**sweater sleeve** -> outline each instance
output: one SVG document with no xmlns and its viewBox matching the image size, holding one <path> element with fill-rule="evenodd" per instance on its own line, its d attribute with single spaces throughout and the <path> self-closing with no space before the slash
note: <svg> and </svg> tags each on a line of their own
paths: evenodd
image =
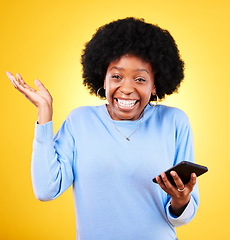
<svg viewBox="0 0 230 240">
<path fill-rule="evenodd" d="M 175 135 L 175 154 L 174 165 L 175 165 L 182 161 L 186 161 L 195 162 L 194 157 L 194 148 L 193 135 L 189 121 L 185 113 L 182 117 L 181 121 L 177 122 L 177 125 Z M 179 227 L 188 223 L 193 219 L 197 211 L 199 203 L 199 197 L 198 184 L 197 182 L 190 195 L 190 200 L 188 204 L 182 214 L 178 217 L 174 216 L 170 211 L 171 200 L 170 196 L 166 205 L 166 211 L 167 217 L 170 223 L 175 227 Z"/>
<path fill-rule="evenodd" d="M 35 134 L 33 144 L 33 148 L 31 168 L 32 181 L 34 192 L 36 198 L 42 201 L 46 201 L 51 200 L 56 198 L 63 193 L 66 189 L 70 187 L 72 183 L 74 178 L 72 169 L 74 156 L 74 140 L 71 134 L 71 125 L 69 120 L 67 119 L 63 124 L 55 136 L 53 138 L 53 121 L 49 122 L 43 125 L 35 124 Z"/>
</svg>

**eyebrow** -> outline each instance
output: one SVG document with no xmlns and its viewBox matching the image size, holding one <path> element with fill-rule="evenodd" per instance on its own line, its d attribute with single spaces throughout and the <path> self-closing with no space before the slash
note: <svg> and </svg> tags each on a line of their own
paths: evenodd
<svg viewBox="0 0 230 240">
<path fill-rule="evenodd" d="M 149 73 L 150 72 L 146 69 L 137 69 L 133 71 L 138 72 L 143 71 L 146 72 L 148 75 Z M 110 68 L 110 72 L 112 69 L 122 70 L 126 70 L 124 68 L 113 66 L 114 67 Z"/>
</svg>

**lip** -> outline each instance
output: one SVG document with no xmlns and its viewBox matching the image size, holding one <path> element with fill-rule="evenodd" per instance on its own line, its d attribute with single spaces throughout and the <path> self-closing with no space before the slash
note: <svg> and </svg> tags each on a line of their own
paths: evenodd
<svg viewBox="0 0 230 240">
<path fill-rule="evenodd" d="M 139 102 L 139 100 L 135 99 L 119 98 L 114 98 L 114 102 L 116 106 L 120 109 L 124 111 L 130 111 L 137 107 L 137 106 Z M 123 102 L 124 101 L 130 102 L 129 103 L 133 106 L 128 106 L 128 102 L 127 105 L 123 105 L 119 104 L 119 100 Z M 135 101 L 134 105 L 132 105 L 132 102 Z"/>
</svg>

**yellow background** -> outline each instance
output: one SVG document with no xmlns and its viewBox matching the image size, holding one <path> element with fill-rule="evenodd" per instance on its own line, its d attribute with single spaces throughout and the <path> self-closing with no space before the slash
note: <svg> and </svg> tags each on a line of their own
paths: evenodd
<svg viewBox="0 0 230 240">
<path fill-rule="evenodd" d="M 55 201 L 43 203 L 35 199 L 32 188 L 30 172 L 30 166 L 34 125 L 37 115 L 35 107 L 13 88 L 5 75 L 5 71 L 20 72 L 27 83 L 33 86 L 36 78 L 40 79 L 50 91 L 54 99 L 54 127 L 55 133 L 67 115 L 73 108 L 84 105 L 95 105 L 104 103 L 89 95 L 82 85 L 80 57 L 84 43 L 89 40 L 98 27 L 113 20 L 129 16 L 142 17 L 147 21 L 168 29 L 175 38 L 186 64 L 185 80 L 180 89 L 179 93 L 166 98 L 163 104 L 179 107 L 188 114 L 194 133 L 196 162 L 209 166 L 209 172 L 199 178 L 200 192 L 200 207 L 194 220 L 189 224 L 177 229 L 179 239 L 193 240 L 206 239 L 230 239 L 229 219 L 230 209 L 228 203 L 230 195 L 229 191 L 230 147 L 229 141 L 230 135 L 230 119 L 229 106 L 230 74 L 229 70 L 230 48 L 230 4 L 228 0 L 208 1 L 160 0 L 122 0 L 110 1 L 106 0 L 62 1 L 57 0 L 49 1 L 6 0 L 0 2 L 0 96 L 1 100 L 0 111 L 0 146 L 1 150 L 0 165 L 0 240 L 26 240 L 75 239 L 75 224 L 74 207 L 71 188 Z"/>
</svg>

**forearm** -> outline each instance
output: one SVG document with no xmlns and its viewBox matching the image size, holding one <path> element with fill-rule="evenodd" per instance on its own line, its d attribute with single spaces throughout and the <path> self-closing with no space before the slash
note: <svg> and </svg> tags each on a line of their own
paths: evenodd
<svg viewBox="0 0 230 240">
<path fill-rule="evenodd" d="M 35 137 L 33 143 L 33 150 L 31 167 L 32 179 L 33 186 L 35 195 L 37 199 L 45 201 L 53 199 L 57 192 L 60 187 L 60 175 L 58 172 L 60 168 L 57 159 L 55 151 L 53 144 L 53 133 L 52 122 L 44 125 L 36 125 L 35 130 Z"/>
<path fill-rule="evenodd" d="M 67 129 L 66 125 L 64 124 L 61 130 L 56 134 L 60 139 L 53 140 L 53 122 L 49 122 L 45 124 L 36 124 L 35 129 L 35 135 L 33 144 L 32 165 L 32 179 L 35 196 L 40 200 L 45 201 L 53 199 L 57 197 L 61 194 L 72 184 L 73 178 L 72 164 L 73 158 L 73 146 L 72 137 L 67 134 L 63 129 Z"/>
<path fill-rule="evenodd" d="M 199 197 L 198 184 L 196 184 L 191 194 L 190 193 L 190 198 L 186 206 L 185 205 L 182 211 L 179 216 L 174 213 L 171 209 L 172 204 L 172 200 L 170 197 L 166 206 L 166 211 L 169 222 L 175 227 L 179 227 L 188 223 L 193 219 L 195 215 L 199 205 Z"/>
</svg>

